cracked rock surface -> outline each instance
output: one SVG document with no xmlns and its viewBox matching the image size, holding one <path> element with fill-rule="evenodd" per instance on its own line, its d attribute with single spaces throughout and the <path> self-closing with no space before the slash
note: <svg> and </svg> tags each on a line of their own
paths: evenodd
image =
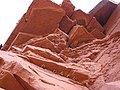
<svg viewBox="0 0 120 90">
<path fill-rule="evenodd" d="M 88 13 L 87 14 L 80 9 L 76 10 L 74 5 L 72 4 L 70 0 L 64 0 L 61 5 L 58 5 L 53 2 L 49 0 L 34 0 L 30 6 L 19 22 L 0 51 L 0 90 L 120 90 L 120 33 L 119 24 L 120 26 L 119 19 L 120 15 L 119 11 L 120 9 L 120 5 L 108 0 L 103 0 Z"/>
</svg>

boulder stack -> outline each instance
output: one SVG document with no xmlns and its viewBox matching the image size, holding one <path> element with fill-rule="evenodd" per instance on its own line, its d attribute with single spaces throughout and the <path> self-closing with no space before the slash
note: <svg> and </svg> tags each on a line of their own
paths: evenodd
<svg viewBox="0 0 120 90">
<path fill-rule="evenodd" d="M 97 6 L 90 11 L 90 13 L 86 13 L 79 9 L 75 11 L 75 7 L 70 0 L 63 0 L 62 4 L 58 5 L 49 0 L 34 0 L 30 6 L 17 25 L 0 51 L 0 90 L 111 90 L 120 90 L 120 28 L 119 30 L 120 24 L 120 4 L 116 4 L 112 1 L 106 0 L 101 1 Z"/>
</svg>

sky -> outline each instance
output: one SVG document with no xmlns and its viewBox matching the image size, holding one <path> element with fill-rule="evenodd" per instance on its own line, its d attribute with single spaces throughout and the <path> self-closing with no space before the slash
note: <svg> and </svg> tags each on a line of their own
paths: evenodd
<svg viewBox="0 0 120 90">
<path fill-rule="evenodd" d="M 4 44 L 15 27 L 18 22 L 22 16 L 27 10 L 29 6 L 32 2 L 34 0 L 0 0 L 0 44 Z M 87 13 L 101 1 L 102 0 L 71 0 L 71 1 L 74 5 L 77 8 L 75 9 L 80 9 Z M 50 0 L 58 4 L 61 4 L 63 0 Z M 113 1 L 120 2 L 120 0 L 115 0 Z"/>
</svg>

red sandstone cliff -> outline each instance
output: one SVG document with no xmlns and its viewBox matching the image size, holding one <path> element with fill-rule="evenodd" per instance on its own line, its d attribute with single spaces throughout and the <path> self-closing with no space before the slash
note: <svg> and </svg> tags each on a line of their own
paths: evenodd
<svg viewBox="0 0 120 90">
<path fill-rule="evenodd" d="M 119 24 L 120 26 L 119 19 L 120 15 L 119 11 L 120 4 L 116 4 L 108 0 L 104 0 L 99 3 L 93 10 L 92 9 L 88 15 L 81 10 L 74 10 L 75 8 L 73 4 L 68 0 L 64 0 L 62 4 L 58 5 L 49 0 L 34 0 L 13 31 L 0 52 L 0 90 L 60 90 L 120 90 L 120 33 Z"/>
</svg>

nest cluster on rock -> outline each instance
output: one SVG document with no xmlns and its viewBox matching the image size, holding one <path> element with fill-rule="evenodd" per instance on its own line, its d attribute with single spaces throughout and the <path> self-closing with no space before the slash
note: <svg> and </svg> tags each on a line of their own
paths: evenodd
<svg viewBox="0 0 120 90">
<path fill-rule="evenodd" d="M 76 10 L 74 5 L 72 4 L 70 0 L 63 0 L 62 4 L 58 5 L 53 2 L 49 0 L 33 0 L 27 11 L 23 16 L 17 25 L 0 51 L 0 84 L 1 90 L 61 90 L 119 90 L 120 88 L 120 28 L 120 14 L 119 9 L 120 11 L 120 5 L 108 0 L 103 0 L 97 5 L 87 14 L 80 9 Z"/>
</svg>

